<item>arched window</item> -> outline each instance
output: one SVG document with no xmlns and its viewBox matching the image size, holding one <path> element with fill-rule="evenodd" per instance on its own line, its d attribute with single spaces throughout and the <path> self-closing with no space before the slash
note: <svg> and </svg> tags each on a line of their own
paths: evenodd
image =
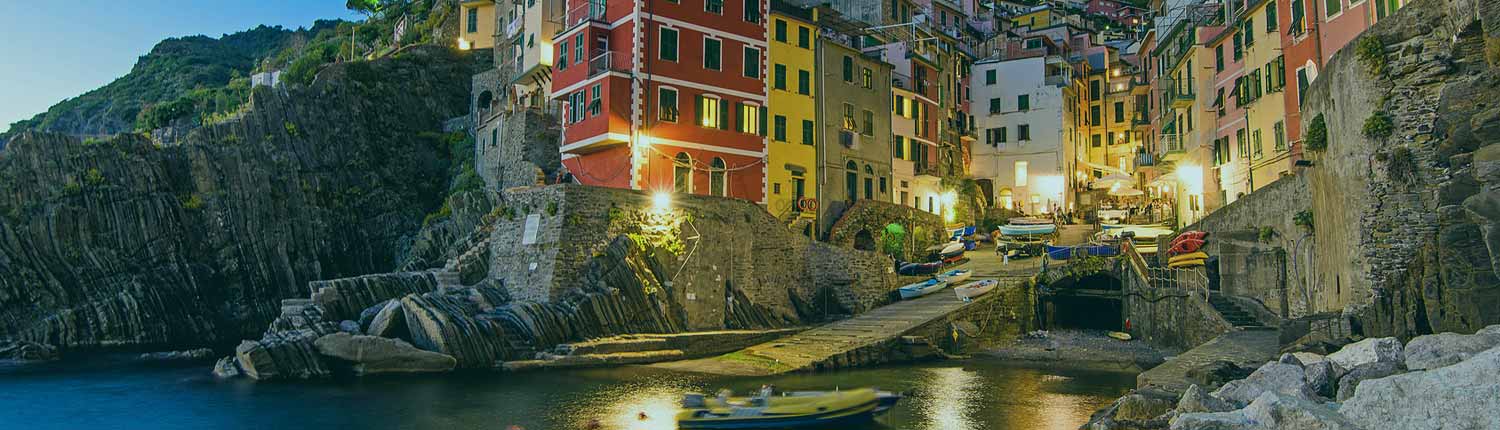
<svg viewBox="0 0 1500 430">
<path fill-rule="evenodd" d="M 674 157 L 673 168 L 674 175 L 673 178 L 674 191 L 680 193 L 692 193 L 692 160 L 690 156 L 684 152 L 680 152 Z"/>
<path fill-rule="evenodd" d="M 864 192 L 864 199 L 874 199 L 873 184 L 873 169 L 868 163 L 864 167 L 865 177 L 863 178 Z"/>
<path fill-rule="evenodd" d="M 726 182 L 727 168 L 725 161 L 722 158 L 716 157 L 711 161 L 710 180 L 710 194 L 717 196 L 727 196 L 727 186 Z"/>
<path fill-rule="evenodd" d="M 847 201 L 852 202 L 858 198 L 858 167 L 855 162 L 849 161 L 846 165 L 847 170 L 845 180 Z"/>
</svg>

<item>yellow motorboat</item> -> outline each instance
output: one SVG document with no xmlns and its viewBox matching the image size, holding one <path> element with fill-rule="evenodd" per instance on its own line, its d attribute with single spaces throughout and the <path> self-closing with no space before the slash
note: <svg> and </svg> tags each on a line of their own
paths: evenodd
<svg viewBox="0 0 1500 430">
<path fill-rule="evenodd" d="M 752 397 L 730 397 L 726 391 L 715 397 L 707 397 L 702 394 L 692 393 L 683 396 L 683 411 L 678 414 L 677 421 L 680 429 L 747 429 L 774 428 L 778 429 L 838 426 L 867 422 L 890 409 L 902 396 L 898 394 L 869 388 L 851 390 L 787 392 L 775 397 L 768 389 Z"/>
</svg>

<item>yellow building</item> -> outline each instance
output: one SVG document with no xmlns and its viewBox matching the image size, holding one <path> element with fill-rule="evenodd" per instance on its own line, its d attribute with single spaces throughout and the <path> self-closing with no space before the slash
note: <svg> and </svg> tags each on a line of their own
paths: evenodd
<svg viewBox="0 0 1500 430">
<path fill-rule="evenodd" d="M 783 2 L 772 2 L 769 51 L 769 73 L 765 74 L 768 91 L 768 113 L 771 118 L 766 168 L 767 182 L 767 209 L 772 214 L 785 219 L 795 216 L 816 217 L 816 209 L 799 207 L 799 200 L 816 196 L 816 142 L 817 138 L 815 93 L 816 59 L 815 50 L 818 31 L 814 24 L 816 11 L 794 7 Z"/>
<path fill-rule="evenodd" d="M 1212 67 L 1202 69 L 1204 64 L 1213 64 L 1214 58 L 1211 51 L 1204 46 L 1218 31 L 1218 27 L 1204 27 L 1193 21 L 1184 19 L 1173 26 L 1153 53 L 1163 65 L 1156 83 L 1161 115 L 1158 128 L 1160 134 L 1155 140 L 1161 160 L 1172 165 L 1171 186 L 1163 192 L 1174 200 L 1178 226 L 1184 226 L 1196 221 L 1223 204 L 1214 193 L 1205 193 L 1205 186 L 1209 181 L 1207 165 L 1211 167 L 1213 142 L 1216 137 L 1216 112 L 1205 107 L 1212 104 L 1212 98 L 1199 97 L 1214 92 Z"/>
<path fill-rule="evenodd" d="M 1253 191 L 1271 183 L 1290 170 L 1290 145 L 1287 139 L 1285 124 L 1286 112 L 1284 100 L 1285 67 L 1274 2 L 1267 0 L 1255 0 L 1237 20 L 1239 41 L 1244 53 L 1244 71 L 1236 90 L 1238 101 L 1245 107 L 1247 139 L 1239 153 L 1247 154 L 1251 169 L 1249 189 Z"/>
<path fill-rule="evenodd" d="M 458 46 L 462 49 L 481 49 L 492 48 L 495 44 L 495 38 L 498 33 L 496 28 L 497 24 L 495 0 L 471 0 L 460 3 L 460 34 L 458 40 Z"/>
<path fill-rule="evenodd" d="M 1028 26 L 1034 29 L 1048 27 L 1054 24 L 1065 22 L 1065 18 L 1057 11 L 1049 5 L 1045 5 L 1034 8 L 1030 11 L 1011 18 L 1011 21 L 1017 26 Z"/>
</svg>

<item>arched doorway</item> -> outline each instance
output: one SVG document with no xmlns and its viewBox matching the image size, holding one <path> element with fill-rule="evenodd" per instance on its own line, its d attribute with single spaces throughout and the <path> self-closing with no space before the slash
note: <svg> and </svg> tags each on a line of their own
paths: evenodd
<svg viewBox="0 0 1500 430">
<path fill-rule="evenodd" d="M 684 152 L 680 152 L 674 157 L 673 166 L 673 183 L 674 191 L 678 193 L 690 193 L 693 191 L 692 180 L 692 160 L 690 156 Z"/>
<path fill-rule="evenodd" d="M 712 159 L 710 174 L 710 194 L 717 196 L 727 196 L 727 167 L 725 162 L 722 158 L 716 157 Z"/>
<path fill-rule="evenodd" d="M 855 249 L 866 251 L 876 251 L 876 244 L 872 233 L 866 229 L 861 229 L 854 237 L 854 241 L 853 245 Z"/>
<path fill-rule="evenodd" d="M 1000 207 L 1008 210 L 1012 210 L 1016 209 L 1015 205 L 1013 191 L 1009 188 L 1002 188 L 999 193 L 998 201 Z"/>
</svg>

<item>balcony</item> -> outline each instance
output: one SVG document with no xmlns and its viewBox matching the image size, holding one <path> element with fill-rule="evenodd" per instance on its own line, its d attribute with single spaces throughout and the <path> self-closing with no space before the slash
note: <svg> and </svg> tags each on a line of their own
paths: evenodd
<svg viewBox="0 0 1500 430">
<path fill-rule="evenodd" d="M 1169 80 L 1163 79 L 1162 84 L 1165 98 L 1172 108 L 1184 109 L 1190 107 L 1195 101 L 1195 95 L 1190 85 L 1186 85 Z"/>
<path fill-rule="evenodd" d="M 1045 84 L 1049 86 L 1060 87 L 1066 87 L 1070 84 L 1068 76 L 1060 74 L 1045 77 Z"/>
<path fill-rule="evenodd" d="M 927 98 L 926 90 L 930 83 L 925 80 L 916 80 L 910 76 L 903 74 L 893 72 L 891 74 L 893 87 L 902 89 L 916 93 Z"/>
<path fill-rule="evenodd" d="M 512 39 L 517 36 L 523 24 L 523 20 L 518 16 L 507 23 L 505 27 L 503 35 L 508 39 Z"/>
<path fill-rule="evenodd" d="M 588 68 L 588 77 L 592 77 L 612 71 L 624 72 L 628 73 L 631 69 L 630 64 L 631 58 L 628 53 L 611 51 L 606 51 L 601 53 L 597 52 L 589 61 Z"/>
<path fill-rule="evenodd" d="M 938 165 L 931 163 L 924 163 L 918 162 L 913 164 L 914 176 L 921 177 L 925 176 L 934 179 L 939 179 L 943 176 Z"/>
<path fill-rule="evenodd" d="M 1151 125 L 1151 121 L 1145 111 L 1137 111 L 1133 114 L 1131 122 L 1132 126 L 1147 126 Z"/>
<path fill-rule="evenodd" d="M 1185 153 L 1184 145 L 1181 139 L 1175 134 L 1163 134 L 1158 138 L 1159 146 L 1159 151 L 1163 159 L 1173 155 Z"/>
<path fill-rule="evenodd" d="M 566 11 L 562 16 L 556 17 L 552 20 L 561 24 L 557 31 L 560 33 L 565 32 L 575 27 L 592 21 L 605 22 L 606 6 L 606 2 L 601 0 L 590 0 L 585 3 L 572 8 Z"/>
<path fill-rule="evenodd" d="M 1135 161 L 1135 165 L 1139 167 L 1148 167 L 1155 166 L 1157 160 L 1155 155 L 1147 152 L 1140 152 L 1136 154 Z"/>
</svg>

